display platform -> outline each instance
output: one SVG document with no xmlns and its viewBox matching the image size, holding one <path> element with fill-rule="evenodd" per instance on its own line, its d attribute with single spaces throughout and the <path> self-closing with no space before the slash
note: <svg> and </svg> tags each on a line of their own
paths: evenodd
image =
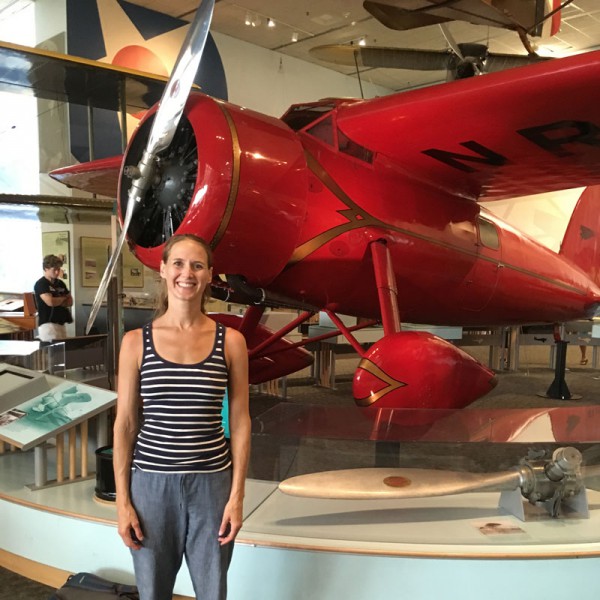
<svg viewBox="0 0 600 600">
<path fill-rule="evenodd" d="M 237 540 L 229 579 L 231 600 L 332 599 L 388 599 L 392 589 L 411 599 L 426 600 L 455 597 L 470 600 L 515 598 L 537 597 L 558 598 L 571 593 L 584 600 L 600 598 L 600 492 L 589 491 L 590 519 L 546 520 L 523 522 L 498 510 L 499 493 L 482 493 L 413 500 L 355 501 L 304 499 L 287 496 L 278 491 L 276 481 L 248 480 L 243 528 Z M 32 491 L 24 487 L 33 475 L 33 453 L 11 452 L 0 458 L 1 565 L 26 573 L 34 565 L 43 565 L 46 573 L 88 571 L 122 582 L 133 582 L 130 556 L 116 533 L 115 507 L 94 501 L 94 481 L 81 481 L 65 486 Z M 175 593 L 192 598 L 193 594 L 187 570 L 183 567 L 177 582 Z"/>
</svg>

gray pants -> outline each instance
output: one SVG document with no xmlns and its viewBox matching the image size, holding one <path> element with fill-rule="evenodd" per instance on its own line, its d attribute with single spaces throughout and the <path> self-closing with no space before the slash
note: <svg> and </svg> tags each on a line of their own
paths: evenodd
<svg viewBox="0 0 600 600">
<path fill-rule="evenodd" d="M 131 491 L 132 501 L 141 523 L 144 539 L 140 550 L 132 551 L 136 581 L 140 594 L 140 600 L 172 600 L 174 583 L 184 555 L 188 566 L 197 600 L 225 600 L 227 593 L 227 570 L 230 563 L 234 544 L 219 545 L 218 532 L 226 503 L 229 497 L 231 486 L 231 469 L 215 473 L 186 474 L 152 473 L 134 469 L 131 478 Z"/>
</svg>

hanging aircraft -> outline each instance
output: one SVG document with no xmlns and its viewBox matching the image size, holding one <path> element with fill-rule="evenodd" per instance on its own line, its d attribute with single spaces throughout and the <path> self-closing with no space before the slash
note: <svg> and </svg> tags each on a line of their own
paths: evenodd
<svg viewBox="0 0 600 600">
<path fill-rule="evenodd" d="M 383 411 L 407 408 L 461 408 L 483 395 L 495 385 L 494 373 L 454 345 L 426 332 L 402 331 L 401 322 L 480 326 L 566 321 L 593 316 L 600 302 L 600 187 L 588 187 L 574 211 L 559 253 L 550 251 L 483 209 L 479 202 L 600 183 L 600 51 L 369 100 L 326 99 L 292 106 L 279 120 L 189 90 L 209 25 L 213 1 L 203 0 L 161 102 L 149 110 L 134 133 L 124 155 L 55 171 L 52 176 L 68 185 L 107 195 L 117 194 L 122 232 L 96 297 L 91 319 L 99 308 L 125 237 L 141 263 L 158 270 L 164 242 L 175 233 L 194 233 L 209 241 L 215 252 L 215 272 L 224 275 L 213 282 L 213 295 L 250 305 L 244 316 L 214 315 L 216 319 L 241 330 L 248 340 L 251 383 L 283 376 L 307 365 L 311 356 L 301 347 L 323 337 L 291 344 L 284 335 L 322 309 L 360 355 L 352 389 L 357 404 L 376 417 Z M 258 321 L 269 305 L 304 310 L 291 325 L 276 332 L 267 331 Z M 351 332 L 380 319 L 383 325 L 381 339 L 365 351 Z M 347 328 L 338 316 L 343 313 L 363 318 L 360 325 Z"/>
<path fill-rule="evenodd" d="M 513 30 L 518 33 L 523 44 L 529 53 L 533 52 L 527 36 L 540 37 L 553 36 L 560 30 L 561 10 L 574 0 L 487 0 L 364 0 L 363 5 L 365 10 L 387 27 L 396 30 L 407 30 L 457 20 L 479 25 L 485 25 Z"/>
<path fill-rule="evenodd" d="M 422 71 L 446 70 L 448 81 L 531 64 L 550 59 L 541 57 L 534 53 L 525 55 L 507 54 L 490 52 L 487 45 L 479 43 L 457 43 L 445 24 L 439 26 L 447 42 L 448 48 L 444 50 L 431 50 L 359 45 L 352 42 L 348 44 L 334 44 L 318 46 L 310 49 L 309 54 L 326 62 L 355 67 L 360 78 L 359 68 L 383 68 L 408 69 Z"/>
</svg>

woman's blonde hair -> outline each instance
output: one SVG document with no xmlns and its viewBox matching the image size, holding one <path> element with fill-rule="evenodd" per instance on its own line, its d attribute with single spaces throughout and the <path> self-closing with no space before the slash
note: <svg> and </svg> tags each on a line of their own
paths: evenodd
<svg viewBox="0 0 600 600">
<path fill-rule="evenodd" d="M 190 240 L 200 245 L 205 250 L 207 257 L 207 267 L 212 269 L 213 261 L 213 257 L 212 250 L 207 242 L 203 239 L 195 234 L 186 233 L 173 235 L 167 242 L 164 247 L 162 255 L 162 261 L 165 265 L 169 258 L 172 248 L 178 243 L 185 240 Z M 157 300 L 157 306 L 155 316 L 157 318 L 165 314 L 168 308 L 168 294 L 166 282 L 162 277 L 161 280 Z M 209 283 L 205 289 L 201 301 L 201 308 L 202 312 L 206 312 L 205 307 L 207 302 L 211 296 L 211 287 Z"/>
</svg>

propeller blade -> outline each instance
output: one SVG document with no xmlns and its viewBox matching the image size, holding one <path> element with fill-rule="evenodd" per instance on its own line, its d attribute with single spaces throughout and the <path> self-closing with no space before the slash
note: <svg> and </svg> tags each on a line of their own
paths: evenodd
<svg viewBox="0 0 600 600">
<path fill-rule="evenodd" d="M 183 111 L 199 66 L 211 23 L 215 0 L 203 0 L 188 31 L 171 76 L 162 96 L 156 111 L 146 146 L 137 168 L 129 169 L 134 176 L 129 191 L 126 211 L 121 232 L 97 291 L 86 327 L 86 334 L 89 332 L 95 320 L 115 269 L 136 206 L 144 197 L 156 174 L 156 155 L 170 145 Z"/>
<path fill-rule="evenodd" d="M 323 472 L 293 477 L 281 482 L 278 487 L 283 493 L 296 496 L 334 499 L 374 499 L 415 498 L 475 492 L 513 490 L 519 488 L 521 481 L 521 474 L 516 470 L 493 473 L 475 473 L 419 469 L 383 468 L 363 468 Z"/>
<path fill-rule="evenodd" d="M 203 0 L 189 29 L 168 84 L 163 93 L 152 127 L 147 144 L 146 151 L 150 154 L 155 154 L 168 147 L 171 142 L 181 116 L 198 69 L 208 34 L 216 0 Z"/>
<path fill-rule="evenodd" d="M 452 51 L 461 61 L 465 59 L 459 45 L 451 34 L 448 26 L 444 24 L 440 23 L 439 27 L 449 47 Z"/>
<path fill-rule="evenodd" d="M 98 290 L 95 296 L 85 330 L 86 335 L 89 333 L 96 319 L 111 278 L 118 262 L 119 256 L 125 240 L 126 233 L 132 218 L 135 202 L 129 202 L 127 208 L 122 228 L 116 245 L 114 249 L 99 285 Z"/>
</svg>

